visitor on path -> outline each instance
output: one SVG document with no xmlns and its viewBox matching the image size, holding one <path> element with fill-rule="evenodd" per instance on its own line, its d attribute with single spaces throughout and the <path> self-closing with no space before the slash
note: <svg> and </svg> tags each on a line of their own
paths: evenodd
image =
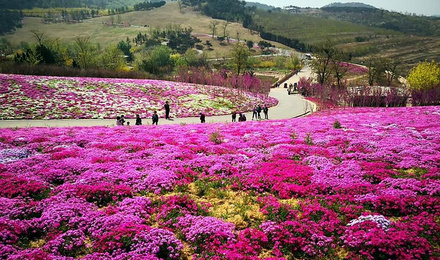
<svg viewBox="0 0 440 260">
<path fill-rule="evenodd" d="M 135 125 L 142 125 L 142 120 L 139 115 L 140 114 L 136 114 L 136 120 Z"/>
<path fill-rule="evenodd" d="M 255 119 L 258 119 L 257 106 L 254 106 L 253 110 L 252 119 L 253 121 L 254 119 L 255 116 Z"/>
<path fill-rule="evenodd" d="M 286 82 L 285 84 L 284 82 L 284 88 L 287 88 L 288 87 Z"/>
<path fill-rule="evenodd" d="M 200 119 L 201 123 L 205 123 L 205 114 L 201 112 L 200 115 Z"/>
<path fill-rule="evenodd" d="M 125 116 L 123 115 L 120 116 L 120 121 L 121 125 L 124 125 L 125 121 Z"/>
<path fill-rule="evenodd" d="M 268 109 L 267 105 L 264 105 L 263 111 L 264 113 L 265 119 L 268 119 Z"/>
<path fill-rule="evenodd" d="M 128 120 L 127 122 L 127 126 L 130 126 L 130 122 Z"/>
<path fill-rule="evenodd" d="M 120 116 L 117 116 L 116 119 L 116 125 L 118 126 L 122 125 L 121 122 L 120 118 L 121 120 Z"/>
<path fill-rule="evenodd" d="M 168 101 L 166 101 L 164 106 L 165 110 L 165 117 L 166 119 L 170 119 L 169 115 L 170 111 L 170 107 Z"/>
<path fill-rule="evenodd" d="M 245 114 L 240 113 L 239 116 L 238 122 L 239 120 L 239 122 L 243 122 L 246 121 L 246 117 Z"/>
<path fill-rule="evenodd" d="M 153 126 L 154 124 L 158 125 L 159 117 L 157 113 L 157 111 L 154 111 L 152 118 L 152 122 Z"/>
<path fill-rule="evenodd" d="M 257 107 L 258 120 L 261 120 L 261 114 L 262 108 L 259 104 Z"/>
<path fill-rule="evenodd" d="M 236 122 L 236 119 L 237 115 L 236 111 L 233 111 L 232 114 L 232 122 Z"/>
</svg>

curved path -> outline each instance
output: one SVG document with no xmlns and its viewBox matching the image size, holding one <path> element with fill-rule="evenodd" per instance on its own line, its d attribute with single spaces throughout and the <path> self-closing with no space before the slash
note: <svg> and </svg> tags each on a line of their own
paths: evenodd
<svg viewBox="0 0 440 260">
<path fill-rule="evenodd" d="M 278 105 L 269 109 L 268 115 L 270 120 L 281 119 L 287 119 L 305 115 L 315 111 L 314 104 L 306 100 L 300 95 L 287 95 L 287 90 L 281 87 L 271 89 L 270 96 L 279 100 Z M 0 120 L 0 128 L 29 127 L 60 127 L 83 126 L 115 126 L 115 119 L 57 119 L 53 120 Z M 159 119 L 159 125 L 172 124 L 187 124 L 200 123 L 199 117 L 189 117 L 187 118 L 175 118 L 171 120 Z M 224 115 L 222 116 L 218 116 L 206 117 L 206 123 L 231 122 L 231 115 Z M 304 70 L 288 79 L 288 83 L 299 81 L 300 77 L 310 77 L 310 68 L 305 68 Z M 151 124 L 151 118 L 143 118 L 143 125 Z M 245 113 L 248 121 L 252 120 L 252 112 Z M 134 125 L 136 119 L 128 119 L 130 125 Z M 261 115 L 264 118 L 263 112 Z"/>
</svg>

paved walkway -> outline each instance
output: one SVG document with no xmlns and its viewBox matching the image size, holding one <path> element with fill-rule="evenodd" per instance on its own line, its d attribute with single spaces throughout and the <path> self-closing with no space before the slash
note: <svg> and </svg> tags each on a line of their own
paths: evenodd
<svg viewBox="0 0 440 260">
<path fill-rule="evenodd" d="M 316 111 L 314 104 L 306 100 L 300 95 L 287 95 L 287 89 L 281 87 L 279 88 L 273 88 L 270 93 L 270 96 L 279 100 L 278 105 L 269 109 L 269 119 L 287 119 L 301 116 Z M 0 120 L 0 128 L 29 127 L 61 127 L 84 126 L 115 126 L 116 120 L 114 119 L 57 119 L 55 120 Z M 200 123 L 199 117 L 189 117 L 187 118 L 175 118 L 171 120 L 159 119 L 159 125 L 172 124 L 191 124 Z M 218 116 L 206 117 L 206 123 L 231 122 L 232 120 L 231 115 L 226 115 L 222 116 Z M 310 77 L 310 69 L 306 68 L 299 73 L 288 80 L 288 83 L 293 82 L 298 82 L 300 77 Z M 143 125 L 151 124 L 151 118 L 143 118 Z M 252 121 L 252 112 L 245 113 L 248 121 Z M 125 121 L 130 122 L 130 125 L 134 125 L 136 119 L 129 119 Z M 265 114 L 261 113 L 263 119 Z"/>
</svg>

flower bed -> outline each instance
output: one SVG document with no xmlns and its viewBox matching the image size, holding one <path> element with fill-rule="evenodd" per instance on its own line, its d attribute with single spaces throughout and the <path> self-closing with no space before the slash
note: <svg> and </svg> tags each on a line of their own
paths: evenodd
<svg viewBox="0 0 440 260">
<path fill-rule="evenodd" d="M 440 107 L 413 107 L 380 109 L 365 108 L 322 111 L 305 118 L 265 122 L 247 122 L 230 124 L 142 126 L 121 127 L 4 129 L 0 133 L 0 259 L 288 259 L 435 259 L 439 257 L 440 219 Z"/>
<path fill-rule="evenodd" d="M 124 114 L 129 118 L 134 118 L 137 113 L 144 118 L 150 117 L 156 109 L 160 115 L 165 112 L 163 108 L 165 101 L 169 101 L 171 106 L 171 114 L 175 117 L 183 117 L 198 116 L 201 111 L 208 115 L 218 115 L 229 114 L 235 109 L 242 111 L 250 111 L 255 104 L 265 104 L 272 106 L 277 104 L 277 100 L 263 95 L 253 94 L 229 88 L 153 80 L 115 79 L 57 77 L 37 76 L 10 75 L 0 74 L 0 119 L 57 119 L 96 118 L 114 118 L 118 115 Z"/>
</svg>

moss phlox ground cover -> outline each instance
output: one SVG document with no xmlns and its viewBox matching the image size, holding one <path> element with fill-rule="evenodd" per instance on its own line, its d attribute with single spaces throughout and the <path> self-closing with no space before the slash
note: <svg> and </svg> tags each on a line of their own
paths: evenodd
<svg viewBox="0 0 440 260">
<path fill-rule="evenodd" d="M 176 117 L 183 117 L 198 116 L 200 112 L 210 115 L 219 115 L 230 114 L 233 110 L 244 111 L 250 111 L 255 104 L 273 106 L 277 104 L 277 100 L 266 95 L 255 94 L 230 88 L 208 86 L 192 84 L 154 80 L 84 78 L 55 77 L 43 76 L 12 75 L 0 74 L 0 119 L 69 119 L 114 118 L 122 114 L 129 118 L 134 118 L 137 113 L 143 118 L 151 116 L 156 109 L 160 115 L 164 114 L 163 108 L 165 101 L 169 101 L 171 106 L 171 116 Z"/>
<path fill-rule="evenodd" d="M 0 259 L 250 259 L 435 259 L 439 257 L 440 211 L 440 107 L 413 107 L 408 108 L 363 108 L 322 111 L 308 117 L 289 120 L 220 124 L 113 127 L 4 129 L 0 133 Z"/>
</svg>

